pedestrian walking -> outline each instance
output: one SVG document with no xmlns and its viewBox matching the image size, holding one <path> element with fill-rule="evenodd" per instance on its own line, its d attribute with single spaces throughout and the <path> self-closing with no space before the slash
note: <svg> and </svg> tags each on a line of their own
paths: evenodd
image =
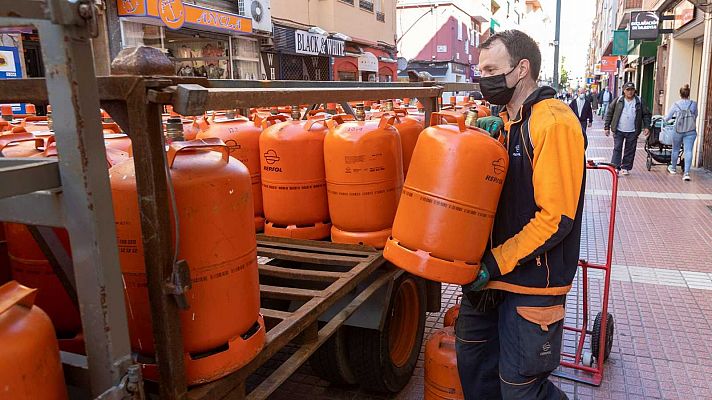
<svg viewBox="0 0 712 400">
<path fill-rule="evenodd" d="M 599 94 L 599 104 L 600 102 L 599 116 L 606 117 L 608 108 L 611 100 L 612 100 L 612 95 L 606 86 Z"/>
<path fill-rule="evenodd" d="M 642 132 L 646 137 L 649 133 L 649 127 L 651 123 L 651 113 L 647 107 L 636 94 L 635 83 L 628 82 L 623 85 L 624 94 L 613 101 L 607 111 L 604 123 L 604 132 L 606 136 L 610 135 L 611 129 L 614 133 L 614 146 L 611 163 L 615 165 L 621 175 L 628 175 L 632 169 L 636 152 L 637 140 Z"/>
<path fill-rule="evenodd" d="M 697 136 L 696 127 L 696 120 L 698 115 L 697 102 L 690 99 L 690 87 L 688 83 L 679 90 L 681 99 L 674 103 L 664 118 L 666 122 L 675 117 L 673 143 L 671 158 L 671 165 L 668 166 L 668 171 L 672 174 L 676 174 L 677 161 L 681 145 L 684 149 L 684 158 L 683 181 L 690 181 L 690 171 L 692 159 L 692 150 Z"/>
<path fill-rule="evenodd" d="M 578 92 L 578 96 L 572 101 L 569 104 L 570 107 L 577 116 L 584 134 L 585 135 L 588 127 L 592 126 L 593 117 L 593 113 L 591 104 L 585 93 L 585 89 L 581 88 Z"/>
<path fill-rule="evenodd" d="M 592 110 L 596 111 L 597 113 L 599 105 L 598 94 L 599 93 L 595 90 L 591 92 L 591 100 Z"/>
<path fill-rule="evenodd" d="M 463 287 L 463 297 L 456 327 L 456 350 L 458 367 L 465 399 L 566 399 L 567 395 L 547 378 L 559 366 L 562 341 L 565 296 L 569 291 L 578 266 L 585 171 L 584 139 L 576 118 L 567 105 L 556 99 L 556 91 L 548 86 L 538 87 L 537 81 L 541 65 L 541 54 L 535 40 L 519 30 L 508 30 L 491 35 L 480 47 L 481 90 L 486 101 L 505 106 L 500 115 L 507 124 L 498 139 L 508 148 L 509 164 L 493 226 L 489 249 L 483 255 L 477 280 Z"/>
</svg>

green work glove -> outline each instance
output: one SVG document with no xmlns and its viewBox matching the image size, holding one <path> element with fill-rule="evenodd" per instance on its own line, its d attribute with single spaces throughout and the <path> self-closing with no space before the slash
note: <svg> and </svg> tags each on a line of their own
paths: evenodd
<svg viewBox="0 0 712 400">
<path fill-rule="evenodd" d="M 473 292 L 482 290 L 486 286 L 490 279 L 490 275 L 488 270 L 484 263 L 481 263 L 479 272 L 475 280 L 469 284 L 463 285 L 462 289 L 464 294 L 467 292 Z"/>
<path fill-rule="evenodd" d="M 491 136 L 496 138 L 500 133 L 504 125 L 502 118 L 495 116 L 486 117 L 478 118 L 476 122 L 476 126 L 488 132 Z"/>
</svg>

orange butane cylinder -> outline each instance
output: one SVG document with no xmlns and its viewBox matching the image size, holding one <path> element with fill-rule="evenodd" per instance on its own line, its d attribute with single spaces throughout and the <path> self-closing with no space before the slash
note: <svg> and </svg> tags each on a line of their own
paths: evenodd
<svg viewBox="0 0 712 400">
<path fill-rule="evenodd" d="M 25 131 L 22 127 L 15 127 L 11 133 L 0 135 L 0 155 L 9 158 L 19 158 L 35 156 L 43 153 L 41 149 L 44 145 L 44 139 L 36 137 L 31 133 Z"/>
<path fill-rule="evenodd" d="M 26 286 L 38 289 L 36 304 L 46 311 L 53 323 L 58 337 L 67 341 L 66 345 L 72 348 L 74 341 L 79 339 L 82 327 L 79 311 L 67 293 L 48 260 L 28 229 L 25 225 L 14 223 L 5 223 L 5 233 L 8 244 L 8 251 L 13 279 Z M 69 238 L 66 229 L 54 228 L 55 231 L 67 252 L 70 252 Z M 62 350 L 69 350 L 64 343 L 62 343 Z"/>
<path fill-rule="evenodd" d="M 407 174 L 413 151 L 417 142 L 418 137 L 424 128 L 423 117 L 417 117 L 409 116 L 407 109 L 396 109 L 393 111 L 399 118 L 394 125 L 400 135 L 402 151 L 404 176 L 407 176 Z"/>
<path fill-rule="evenodd" d="M 225 119 L 212 121 L 208 129 L 197 134 L 197 139 L 212 138 L 219 138 L 228 146 L 231 156 L 239 160 L 247 167 L 250 174 L 252 185 L 252 194 L 254 210 L 254 224 L 256 231 L 262 231 L 264 227 L 263 199 L 261 183 L 259 138 L 262 131 L 262 119 L 258 117 L 253 122 L 241 116 L 240 118 Z M 286 117 L 279 115 L 268 117 L 270 121 L 276 119 L 285 121 Z"/>
<path fill-rule="evenodd" d="M 0 114 L 3 120 L 10 121 L 14 120 L 13 119 L 13 113 L 12 106 L 8 104 L 5 104 L 0 106 Z"/>
<path fill-rule="evenodd" d="M 384 250 L 385 258 L 402 268 L 414 274 L 431 280 L 459 284 L 473 282 L 479 270 L 479 262 L 487 244 L 508 165 L 508 156 L 504 147 L 484 131 L 477 128 L 466 127 L 463 116 L 457 119 L 458 125 L 438 125 L 427 128 L 421 133 L 414 151 L 393 227 L 393 233 Z M 433 113 L 431 126 L 446 116 L 441 113 Z"/>
<path fill-rule="evenodd" d="M 425 381 L 424 400 L 463 400 L 464 396 L 457 368 L 457 360 L 455 348 L 455 339 L 454 326 L 448 326 L 433 333 L 426 344 L 425 351 L 425 360 L 424 369 Z"/>
<path fill-rule="evenodd" d="M 0 285 L 1 285 L 11 280 L 11 270 L 8 252 L 7 251 L 7 242 L 4 229 L 4 223 L 0 222 Z"/>
<path fill-rule="evenodd" d="M 187 261 L 193 287 L 186 293 L 190 308 L 180 313 L 187 383 L 196 384 L 217 379 L 245 365 L 262 349 L 265 337 L 264 322 L 259 313 L 260 306 L 253 205 L 249 171 L 241 162 L 229 156 L 228 147 L 218 139 L 213 138 L 186 142 L 174 141 L 168 151 L 168 162 L 174 190 L 179 224 L 178 239 L 178 259 Z M 134 164 L 128 159 L 109 170 L 112 189 L 121 267 L 123 274 L 132 349 L 142 356 L 151 358 L 155 355 L 141 235 Z M 144 376 L 152 381 L 158 378 L 157 365 L 152 363 L 144 365 Z"/>
<path fill-rule="evenodd" d="M 315 117 L 304 121 L 293 120 L 266 127 L 260 137 L 260 147 L 262 174 L 262 186 L 266 222 L 265 233 L 272 236 L 319 240 L 329 236 L 331 227 L 327 198 L 324 162 L 324 139 L 327 129 L 324 118 Z"/>
<path fill-rule="evenodd" d="M 400 136 L 393 125 L 396 117 L 384 115 L 379 121 L 355 121 L 345 122 L 337 127 L 333 120 L 329 122 L 330 128 L 324 143 L 324 148 L 327 188 L 330 214 L 332 221 L 332 241 L 340 243 L 362 244 L 382 248 L 391 233 L 391 228 L 403 184 L 403 166 Z"/>
<path fill-rule="evenodd" d="M 455 326 L 455 324 L 459 315 L 460 305 L 461 304 L 457 304 L 446 311 L 443 321 L 443 326 L 446 327 L 451 326 Z"/>
<path fill-rule="evenodd" d="M 16 282 L 12 281 L 0 286 L 0 343 L 4 344 L 0 348 L 0 398 L 16 400 L 33 400 L 37 399 L 56 400 L 68 399 L 57 341 L 50 319 L 40 308 L 33 304 L 37 290 L 25 287 Z"/>
</svg>

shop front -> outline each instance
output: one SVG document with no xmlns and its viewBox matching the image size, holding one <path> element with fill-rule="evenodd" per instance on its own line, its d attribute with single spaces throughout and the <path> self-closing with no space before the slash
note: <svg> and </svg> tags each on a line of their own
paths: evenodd
<svg viewBox="0 0 712 400">
<path fill-rule="evenodd" d="M 345 57 L 334 57 L 334 80 L 351 81 L 378 82 L 391 82 L 397 79 L 397 61 L 386 51 L 380 48 L 363 46 L 356 43 L 349 43 L 346 48 Z"/>
<path fill-rule="evenodd" d="M 120 17 L 121 43 L 123 48 L 144 45 L 159 48 L 174 62 L 177 76 L 198 76 L 213 79 L 260 79 L 259 54 L 259 40 L 252 35 L 253 20 L 237 14 L 237 4 L 225 3 L 225 10 L 217 10 L 179 0 L 117 0 L 118 13 Z M 225 2 L 216 2 L 217 5 Z"/>
<path fill-rule="evenodd" d="M 344 56 L 344 41 L 320 34 L 310 32 L 306 30 L 275 24 L 273 32 L 273 48 L 262 52 L 262 60 L 265 79 L 327 81 L 332 80 L 332 67 L 331 57 Z"/>
</svg>

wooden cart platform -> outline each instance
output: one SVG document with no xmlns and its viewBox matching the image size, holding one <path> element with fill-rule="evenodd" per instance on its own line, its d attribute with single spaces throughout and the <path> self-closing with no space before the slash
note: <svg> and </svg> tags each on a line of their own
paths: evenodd
<svg viewBox="0 0 712 400">
<path fill-rule="evenodd" d="M 211 399 L 232 398 L 265 399 L 305 362 L 354 312 L 362 304 L 381 287 L 394 280 L 402 272 L 386 263 L 381 252 L 369 247 L 346 245 L 324 242 L 277 238 L 260 235 L 258 239 L 259 270 L 261 282 L 275 282 L 275 284 L 260 284 L 262 304 L 261 312 L 265 319 L 268 330 L 265 344 L 258 356 L 243 368 L 217 381 L 189 389 L 188 399 Z M 254 372 L 290 342 L 299 344 L 299 348 L 276 370 L 250 393 L 246 393 L 245 381 Z M 374 273 L 376 278 L 347 305 L 341 308 L 329 322 L 319 327 L 317 318 Z M 282 307 L 270 306 L 273 299 L 277 305 L 282 300 L 302 304 L 289 312 Z"/>
</svg>

